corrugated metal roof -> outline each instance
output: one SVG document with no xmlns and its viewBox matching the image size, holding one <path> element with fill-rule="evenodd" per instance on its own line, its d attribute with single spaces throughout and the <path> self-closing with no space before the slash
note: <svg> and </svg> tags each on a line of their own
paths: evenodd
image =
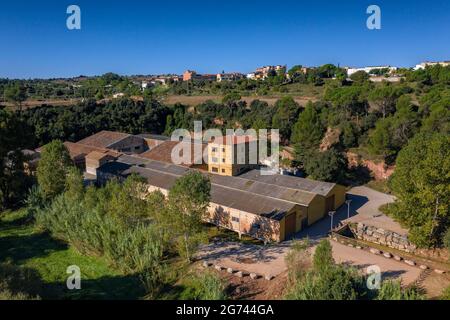
<svg viewBox="0 0 450 320">
<path fill-rule="evenodd" d="M 236 188 L 229 184 L 232 180 L 217 181 L 211 178 L 211 201 L 214 203 L 239 210 L 256 214 L 269 218 L 278 220 L 282 218 L 284 214 L 294 207 L 299 202 L 284 199 L 265 194 L 259 193 L 255 190 L 245 190 Z M 118 162 L 109 162 L 100 167 L 99 171 L 105 172 L 117 175 L 126 176 L 135 173 L 147 179 L 148 184 L 164 189 L 169 190 L 173 185 L 177 179 L 193 169 L 189 169 L 185 167 L 144 159 L 134 156 L 125 156 L 119 158 Z"/>
<path fill-rule="evenodd" d="M 272 185 L 281 186 L 311 193 L 318 194 L 323 196 L 327 196 L 328 194 L 336 184 L 334 183 L 325 182 L 285 175 L 261 175 L 260 170 L 252 170 L 239 176 L 240 177 L 254 181 L 262 182 L 268 184 Z"/>
</svg>

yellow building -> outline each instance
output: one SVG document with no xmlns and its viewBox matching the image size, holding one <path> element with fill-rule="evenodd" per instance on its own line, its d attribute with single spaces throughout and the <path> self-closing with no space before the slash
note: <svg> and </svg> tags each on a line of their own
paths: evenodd
<svg viewBox="0 0 450 320">
<path fill-rule="evenodd" d="M 230 136 L 230 135 L 214 139 L 214 140 L 208 143 L 208 172 L 216 174 L 230 176 L 236 176 L 246 171 L 257 167 L 258 161 L 258 143 L 257 139 L 250 136 Z"/>
</svg>

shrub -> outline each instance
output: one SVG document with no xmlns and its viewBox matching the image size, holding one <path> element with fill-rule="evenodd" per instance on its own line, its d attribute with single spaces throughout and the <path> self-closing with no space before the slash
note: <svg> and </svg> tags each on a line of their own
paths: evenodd
<svg viewBox="0 0 450 320">
<path fill-rule="evenodd" d="M 185 300 L 225 300 L 227 297 L 225 291 L 225 285 L 223 281 L 216 275 L 212 273 L 205 273 L 198 275 L 194 275 L 187 279 L 184 284 L 184 289 L 180 296 L 180 299 Z"/>
<path fill-rule="evenodd" d="M 102 212 L 97 208 L 89 208 L 83 203 L 64 194 L 56 197 L 52 203 L 44 208 L 37 211 L 35 217 L 38 224 L 51 232 L 54 236 L 71 244 L 82 253 L 101 255 L 106 257 L 116 268 L 127 274 L 138 274 L 150 295 L 155 294 L 161 284 L 163 267 L 164 244 L 157 226 L 140 222 L 133 224 L 122 224 L 113 215 Z"/>
<path fill-rule="evenodd" d="M 446 247 L 449 252 L 450 250 L 450 226 L 446 231 L 443 237 L 443 243 L 445 247 Z"/>
<path fill-rule="evenodd" d="M 446 288 L 443 292 L 440 298 L 442 300 L 450 300 L 450 286 Z"/>
<path fill-rule="evenodd" d="M 364 282 L 364 278 L 359 274 L 357 270 L 351 268 L 347 268 L 343 266 L 332 266 L 322 273 L 310 272 L 306 273 L 303 278 L 296 282 L 292 289 L 286 296 L 287 299 L 302 300 L 354 300 L 363 298 L 365 295 Z"/>
<path fill-rule="evenodd" d="M 417 287 L 412 287 L 402 288 L 400 281 L 395 281 L 387 280 L 382 283 L 381 287 L 378 292 L 376 299 L 379 300 L 423 300 L 424 298 Z"/>
<path fill-rule="evenodd" d="M 325 240 L 321 240 L 321 241 L 317 247 L 313 257 L 313 263 L 314 269 L 317 273 L 321 274 L 325 272 L 330 268 L 334 266 L 334 260 L 332 254 L 332 248 L 330 243 L 328 240 L 324 239 Z"/>
</svg>

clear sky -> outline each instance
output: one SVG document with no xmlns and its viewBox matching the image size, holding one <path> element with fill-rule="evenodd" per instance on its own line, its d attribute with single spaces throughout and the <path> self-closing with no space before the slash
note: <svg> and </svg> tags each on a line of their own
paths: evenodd
<svg viewBox="0 0 450 320">
<path fill-rule="evenodd" d="M 424 60 L 450 60 L 450 1 L 446 0 L 308 0 L 280 0 L 276 1 L 256 0 L 140 0 L 117 1 L 109 0 L 54 0 L 26 1 L 17 0 L 0 2 L 0 77 L 19 78 L 31 78 L 68 77 L 80 75 L 96 75 L 111 71 L 124 75 L 139 74 L 181 73 L 188 68 L 204 73 L 216 73 L 222 70 L 248 72 L 261 65 L 278 64 L 314 66 L 329 63 L 353 66 L 376 65 L 386 64 L 404 66 L 412 66 Z M 366 28 L 366 8 L 372 4 L 380 5 L 382 15 L 382 30 L 370 30 Z M 81 11 L 81 30 L 71 30 L 66 29 L 67 7 L 72 4 L 80 5 Z"/>
</svg>

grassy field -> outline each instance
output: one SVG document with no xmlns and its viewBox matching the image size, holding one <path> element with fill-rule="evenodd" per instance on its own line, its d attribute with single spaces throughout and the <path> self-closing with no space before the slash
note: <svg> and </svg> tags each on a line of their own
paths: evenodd
<svg viewBox="0 0 450 320">
<path fill-rule="evenodd" d="M 136 299 L 143 296 L 144 292 L 137 277 L 124 275 L 111 268 L 103 258 L 83 256 L 67 244 L 55 240 L 35 227 L 34 223 L 27 217 L 25 209 L 20 211 L 0 213 L 0 263 L 5 263 L 25 269 L 32 274 L 37 286 L 36 290 L 42 299 Z M 66 280 L 69 275 L 65 272 L 70 265 L 77 265 L 81 271 L 81 290 L 69 290 L 66 286 Z M 27 288 L 22 289 L 26 292 Z"/>
</svg>

